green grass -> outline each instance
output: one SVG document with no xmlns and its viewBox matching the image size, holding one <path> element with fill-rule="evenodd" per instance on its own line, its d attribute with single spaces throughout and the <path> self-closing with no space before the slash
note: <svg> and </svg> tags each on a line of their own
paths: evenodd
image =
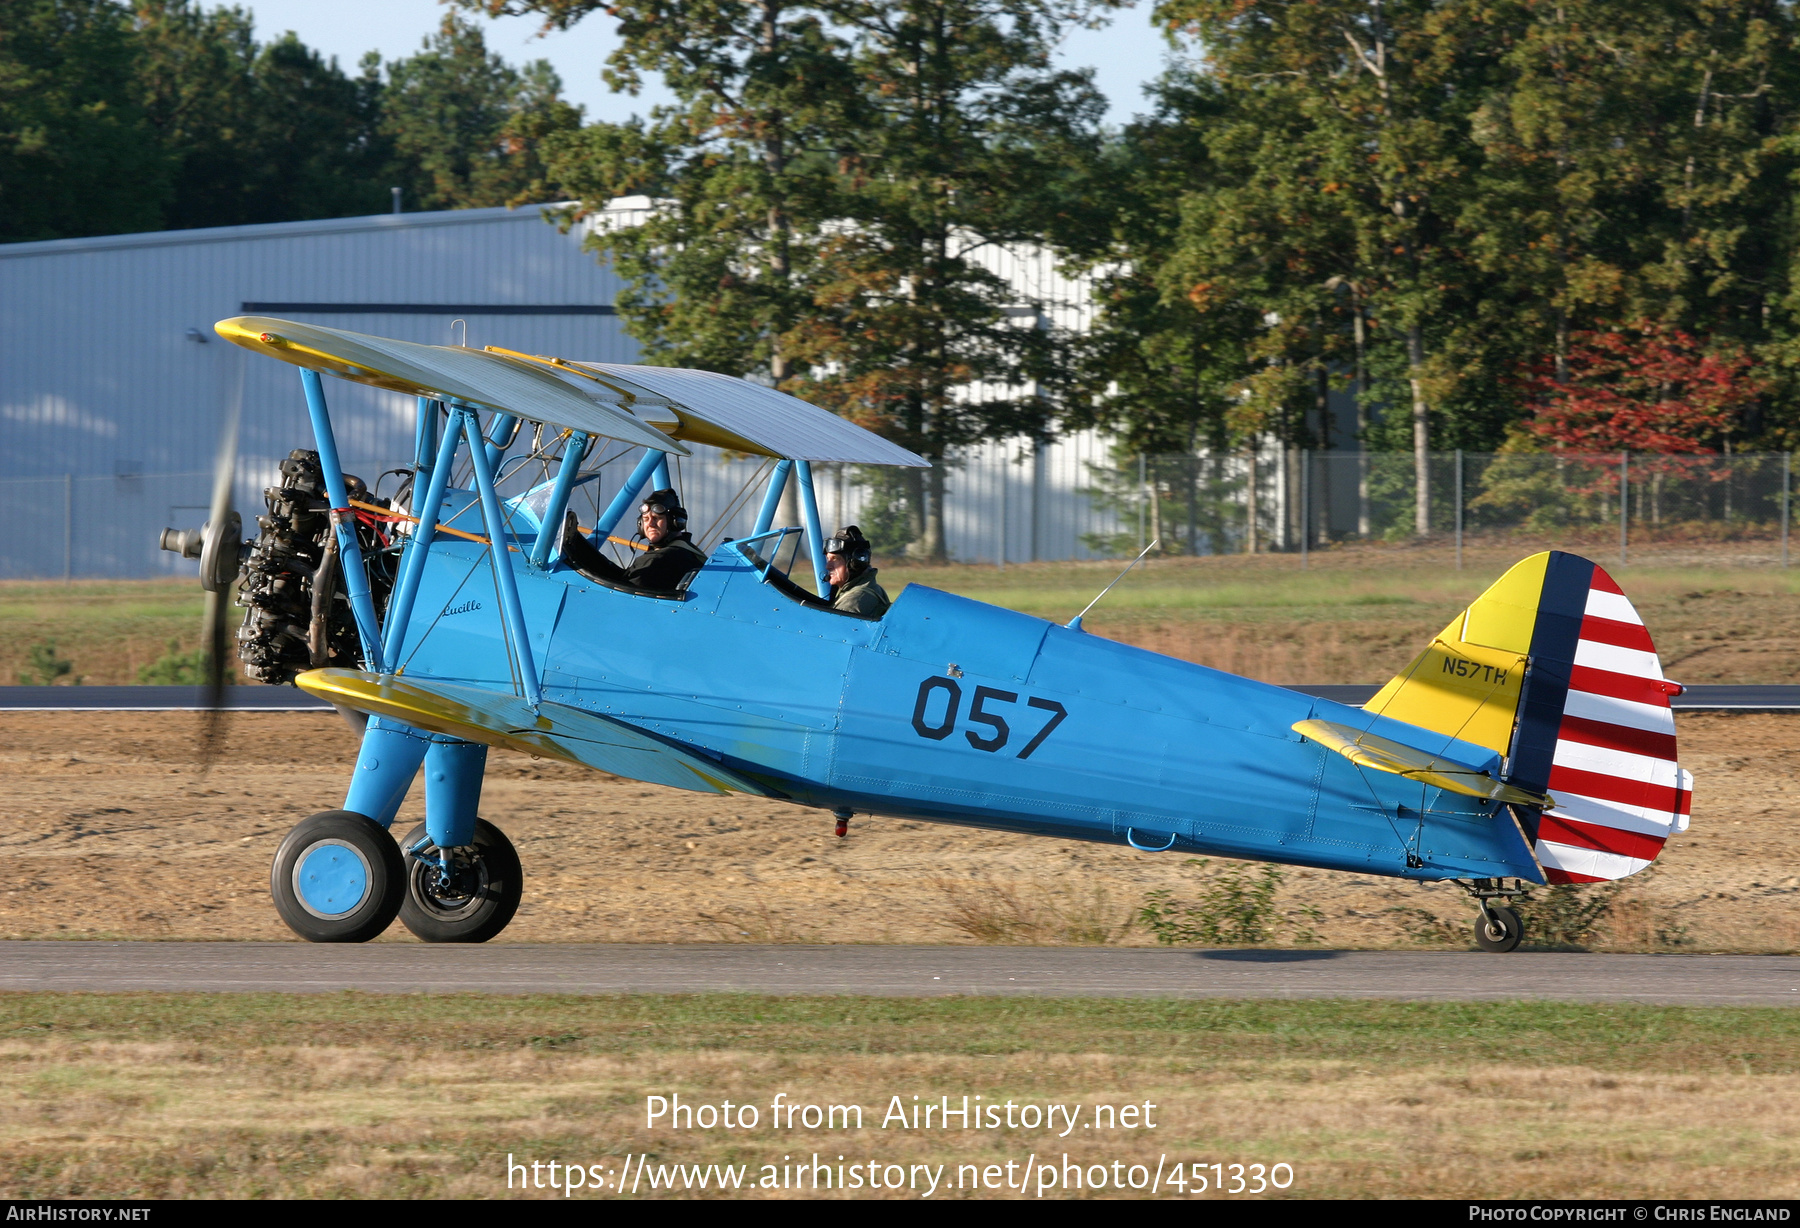
<svg viewBox="0 0 1800 1228">
<path fill-rule="evenodd" d="M 32 646 L 54 641 L 59 655 L 73 661 L 73 677 L 85 677 L 90 684 L 134 683 L 137 669 L 165 654 L 171 640 L 191 649 L 199 643 L 203 610 L 203 593 L 194 581 L 82 581 L 71 584 L 9 581 L 0 584 L 0 685 L 15 685 Z"/>
<path fill-rule="evenodd" d="M 1379 617 L 1379 607 L 1395 607 L 1412 618 L 1435 606 L 1448 617 L 1469 604 L 1519 558 L 1473 563 L 1460 572 L 1436 562 L 1421 565 L 1405 556 L 1368 552 L 1357 556 L 1357 566 L 1319 564 L 1303 572 L 1293 557 L 1149 560 L 1132 571 L 1097 607 L 1094 615 L 1127 613 L 1262 621 L 1330 617 L 1347 610 L 1356 619 Z M 915 582 L 1061 622 L 1090 602 L 1118 573 L 1121 563 L 1014 564 L 1003 573 L 991 567 L 892 565 L 881 568 L 881 581 L 892 595 L 906 583 Z M 1687 594 L 1792 597 L 1800 594 L 1800 568 L 1786 573 L 1768 568 L 1690 567 L 1612 568 L 1631 598 L 1643 605 L 1673 600 Z"/>
<path fill-rule="evenodd" d="M 724 1197 L 869 1197 L 869 1190 L 787 1188 L 777 1166 L 811 1155 L 942 1172 L 941 1197 L 1005 1196 L 976 1180 L 977 1167 L 1042 1160 L 1033 1195 L 1062 1163 L 1143 1168 L 1221 1164 L 1291 1164 L 1292 1186 L 1267 1194 L 1317 1198 L 1791 1198 L 1800 1193 L 1796 1060 L 1800 1010 L 1590 1006 L 1552 1003 L 1186 1002 L 1135 1000 L 788 998 L 742 995 L 576 997 L 465 995 L 15 995 L 0 996 L 0 1196 L 16 1198 L 562 1198 L 566 1190 L 508 1184 L 515 1163 L 593 1165 L 599 1185 L 574 1197 L 615 1198 L 627 1154 L 671 1176 L 622 1191 L 643 1198 L 721 1196 L 683 1185 L 671 1165 L 735 1164 L 768 1178 Z M 1051 1101 L 1080 1111 L 1084 1129 L 1011 1118 L 980 1128 L 889 1129 L 886 1106 L 970 1095 L 994 1105 Z M 648 1120 L 650 1095 L 763 1106 L 757 1126 Z M 778 1103 L 862 1107 L 863 1121 L 825 1118 L 775 1124 Z M 1098 1106 L 1152 1105 L 1155 1128 L 1100 1118 Z M 1047 1197 L 1149 1194 L 1148 1190 L 1051 1189 Z M 918 1199 L 926 1191 L 901 1187 L 879 1194 Z"/>
<path fill-rule="evenodd" d="M 554 996 L 319 994 L 12 994 L 0 995 L 0 1040 L 175 1042 L 223 1051 L 258 1046 L 361 1046 L 374 1037 L 405 1035 L 412 1046 L 448 1054 L 516 1050 L 640 1057 L 661 1052 L 728 1050 L 788 1055 L 1073 1053 L 1142 1056 L 1176 1055 L 1199 1062 L 1275 1061 L 1478 1062 L 1581 1066 L 1610 1071 L 1790 1073 L 1800 1069 L 1800 1009 L 1675 1007 L 1547 1002 L 1407 1003 L 1379 1001 L 1189 1001 L 1126 999 L 779 997 L 746 994 Z"/>
<path fill-rule="evenodd" d="M 1413 549 L 1361 548 L 1321 552 L 1304 571 L 1294 555 L 1146 560 L 1083 618 L 1088 631 L 1264 680 L 1283 683 L 1378 683 L 1399 670 L 1442 628 L 1532 548 L 1501 545 L 1468 549 L 1463 570 L 1456 569 L 1454 553 L 1439 546 Z M 1650 555 L 1623 569 L 1597 551 L 1640 611 L 1672 676 L 1689 683 L 1800 683 L 1800 662 L 1788 647 L 1800 631 L 1800 569 L 1781 570 L 1777 554 L 1732 553 L 1719 548 Z M 915 581 L 1062 623 L 1079 611 L 1117 575 L 1121 563 L 1110 562 L 1012 565 L 1005 570 L 969 565 L 932 568 L 905 564 L 883 567 L 881 577 L 890 594 Z"/>
<path fill-rule="evenodd" d="M 1458 571 L 1451 551 L 1436 545 L 1417 548 L 1365 547 L 1318 552 L 1304 571 L 1297 555 L 1149 559 L 1132 571 L 1084 620 L 1088 630 L 1270 680 L 1288 682 L 1378 682 L 1402 666 L 1420 646 L 1534 546 L 1472 545 Z M 1670 666 L 1710 644 L 1709 656 L 1685 682 L 1794 682 L 1800 674 L 1780 662 L 1787 638 L 1800 632 L 1800 568 L 1783 571 L 1769 552 L 1733 554 L 1720 545 L 1659 556 L 1645 552 L 1640 562 L 1620 570 L 1604 550 L 1595 556 L 1612 570 L 1643 615 Z M 176 640 L 179 652 L 197 647 L 202 593 L 189 581 L 0 582 L 0 684 L 14 684 L 34 645 L 51 643 L 89 683 L 129 683 Z M 909 583 L 924 584 L 1062 623 L 1068 621 L 1119 574 L 1121 560 L 1011 565 L 1004 572 L 981 565 L 924 566 L 890 559 L 881 567 L 881 582 L 895 596 Z M 1757 661 L 1740 658 L 1747 647 L 1764 653 Z M 1223 641 L 1236 634 L 1246 640 L 1238 649 Z"/>
<path fill-rule="evenodd" d="M 77 616 L 82 626 L 123 630 L 162 626 L 169 619 L 188 620 L 197 625 L 203 611 L 203 593 L 195 582 L 172 580 L 130 581 L 82 581 L 69 585 L 47 582 L 6 582 L 0 585 L 0 634 L 9 634 L 21 626 L 48 625 Z"/>
</svg>

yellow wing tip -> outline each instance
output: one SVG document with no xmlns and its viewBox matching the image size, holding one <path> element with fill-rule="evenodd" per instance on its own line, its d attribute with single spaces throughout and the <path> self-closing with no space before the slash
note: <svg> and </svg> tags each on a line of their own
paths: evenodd
<svg viewBox="0 0 1800 1228">
<path fill-rule="evenodd" d="M 223 339 L 252 351 L 297 366 L 395 392 L 452 401 L 562 426 L 574 421 L 590 432 L 687 457 L 692 452 L 681 442 L 619 405 L 598 401 L 570 385 L 543 365 L 484 350 L 428 345 L 267 316 L 241 315 L 216 321 L 214 329 Z M 524 380 L 498 385 L 491 378 L 502 369 Z"/>
</svg>

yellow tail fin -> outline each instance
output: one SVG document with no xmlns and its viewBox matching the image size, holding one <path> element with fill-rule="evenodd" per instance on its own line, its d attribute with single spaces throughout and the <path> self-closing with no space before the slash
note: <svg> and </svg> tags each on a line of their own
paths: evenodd
<svg viewBox="0 0 1800 1228">
<path fill-rule="evenodd" d="M 1504 754 L 1508 754 L 1550 554 L 1542 552 L 1515 565 L 1432 640 L 1425 650 L 1378 692 L 1364 710 L 1467 741 Z"/>
</svg>

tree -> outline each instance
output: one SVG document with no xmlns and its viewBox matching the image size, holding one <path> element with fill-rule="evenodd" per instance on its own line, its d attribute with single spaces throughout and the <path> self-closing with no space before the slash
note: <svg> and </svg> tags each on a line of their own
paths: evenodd
<svg viewBox="0 0 1800 1228">
<path fill-rule="evenodd" d="M 1404 346 L 1398 356 L 1410 402 L 1410 442 L 1415 460 L 1415 532 L 1430 529 L 1431 405 L 1454 386 L 1455 359 L 1431 353 L 1431 333 L 1465 289 L 1469 270 L 1454 226 L 1472 169 L 1466 118 L 1486 86 L 1481 24 L 1455 20 L 1458 8 L 1423 0 L 1328 0 L 1302 5 L 1266 0 L 1163 0 L 1157 19 L 1201 43 L 1228 105 L 1211 143 L 1226 180 L 1216 189 L 1192 198 L 1189 246 L 1195 286 L 1251 284 L 1273 317 L 1260 375 L 1279 401 L 1294 394 L 1293 370 L 1304 355 L 1316 365 L 1330 361 L 1322 326 L 1338 305 L 1323 287 L 1334 276 L 1359 288 L 1359 309 Z"/>
<path fill-rule="evenodd" d="M 1502 72 L 1473 117 L 1472 133 L 1486 158 L 1462 223 L 1479 262 L 1505 279 L 1514 337 L 1546 336 L 1560 373 L 1572 331 L 1621 317 L 1657 319 L 1668 325 L 1754 341 L 1767 337 L 1766 312 L 1782 274 L 1785 228 L 1767 224 L 1780 210 L 1792 166 L 1778 132 L 1791 125 L 1794 24 L 1790 10 L 1774 4 L 1649 3 L 1627 7 L 1595 0 L 1520 0 L 1486 10 Z"/>
<path fill-rule="evenodd" d="M 326 61 L 289 32 L 262 47 L 256 61 L 255 78 L 258 107 L 257 137 L 264 152 L 265 176 L 253 200 L 257 222 L 347 216 L 385 211 L 391 201 L 385 163 L 388 152 L 378 132 L 384 98 L 380 84 L 366 72 L 354 80 L 341 71 L 335 59 Z"/>
<path fill-rule="evenodd" d="M 0 0 L 0 243 L 155 229 L 169 191 L 169 163 L 133 86 L 141 55 L 126 12 L 110 0 Z"/>
<path fill-rule="evenodd" d="M 176 228 L 234 224 L 267 218 L 251 218 L 247 200 L 262 155 L 254 135 L 257 124 L 254 71 L 257 48 L 250 18 L 240 9 L 220 8 L 205 13 L 185 0 L 138 0 L 132 15 L 141 54 L 136 81 L 158 142 L 173 162 L 171 192 L 161 223 Z"/>
<path fill-rule="evenodd" d="M 627 282 L 618 310 L 649 360 L 741 375 L 761 373 L 783 386 L 798 373 L 788 336 L 809 308 L 819 245 L 837 215 L 838 163 L 862 116 L 844 39 L 833 29 L 831 5 L 783 3 L 777 0 L 635 0 L 607 7 L 619 23 L 620 45 L 609 59 L 605 78 L 616 88 L 636 91 L 645 73 L 659 73 L 679 102 L 626 125 L 596 124 L 550 142 L 551 174 L 585 202 L 570 222 L 618 197 L 645 194 L 658 202 L 639 225 L 602 231 L 593 238 Z M 549 23 L 566 27 L 600 5 L 552 1 L 512 4 L 491 0 L 489 12 L 544 12 Z"/>
<path fill-rule="evenodd" d="M 389 185 L 399 182 L 413 206 L 450 208 L 544 199 L 551 194 L 540 152 L 556 135 L 580 128 L 580 111 L 560 99 L 560 82 L 543 61 L 515 69 L 487 52 L 479 30 L 452 17 L 419 54 L 391 65 L 385 80 L 379 56 L 371 52 L 355 79 L 290 34 L 258 43 L 249 12 L 239 7 L 202 8 L 199 0 L 0 0 L 0 241 L 333 217 L 386 211 Z"/>
<path fill-rule="evenodd" d="M 1742 434 L 1745 412 L 1767 392 L 1767 384 L 1744 349 L 1728 345 L 1711 347 L 1690 334 L 1644 320 L 1627 328 L 1570 331 L 1562 354 L 1546 353 L 1514 382 L 1530 412 L 1514 428 L 1503 454 L 1481 472 L 1482 491 L 1472 506 L 1524 518 L 1529 528 L 1548 529 L 1575 520 L 1607 520 L 1621 514 L 1622 452 L 1632 451 L 1629 471 L 1644 480 L 1638 508 L 1659 522 L 1668 481 L 1721 485 L 1728 517 L 1731 503 L 1730 469 L 1711 466 L 1703 460 Z"/>
<path fill-rule="evenodd" d="M 793 333 L 811 369 L 797 390 L 890 436 L 933 462 L 931 470 L 908 470 L 907 507 L 915 554 L 934 560 L 946 558 L 943 515 L 947 463 L 956 449 L 981 439 L 1046 433 L 1056 407 L 1044 396 L 1056 352 L 1038 304 L 1021 303 L 1019 293 L 986 262 L 1006 244 L 1039 242 L 1067 201 L 1074 166 L 1097 155 L 1100 100 L 1086 74 L 1052 71 L 1049 56 L 1063 27 L 1092 13 L 1092 5 L 1054 0 L 897 0 L 849 12 L 869 118 L 845 160 L 841 226 L 827 237 L 814 309 Z"/>
<path fill-rule="evenodd" d="M 1063 395 L 1062 428 L 1098 428 L 1114 439 L 1115 461 L 1135 468 L 1137 456 L 1171 458 L 1149 464 L 1153 525 L 1163 524 L 1165 504 L 1187 527 L 1182 540 L 1159 530 L 1163 551 L 1200 552 L 1202 533 L 1215 550 L 1227 533 L 1226 517 L 1239 491 L 1222 458 L 1248 441 L 1239 393 L 1262 317 L 1244 298 L 1192 283 L 1179 260 L 1184 201 L 1192 191 L 1210 184 L 1216 174 L 1206 139 L 1222 108 L 1219 90 L 1210 77 L 1179 67 L 1166 74 L 1153 91 L 1154 110 L 1111 138 L 1067 192 L 1074 207 L 1052 220 L 1048 237 L 1071 262 L 1094 272 L 1097 285 L 1092 326 L 1069 345 L 1070 387 Z M 1134 479 L 1115 501 L 1135 503 L 1143 494 Z"/>
<path fill-rule="evenodd" d="M 1625 330 L 1581 330 L 1571 334 L 1564 361 L 1541 362 L 1523 382 L 1534 409 L 1523 430 L 1553 449 L 1590 453 L 1628 450 L 1696 454 L 1715 452 L 1741 425 L 1741 414 L 1766 390 L 1749 355 L 1739 349 L 1708 350 L 1699 338 L 1646 321 Z"/>
<path fill-rule="evenodd" d="M 859 0 L 634 0 L 608 6 L 622 37 L 606 71 L 614 87 L 635 88 L 644 72 L 659 72 L 680 102 L 627 125 L 596 125 L 556 142 L 551 170 L 593 209 L 613 197 L 642 194 L 655 200 L 643 224 L 595 236 L 629 283 L 619 308 L 649 358 L 741 374 L 763 373 L 781 386 L 870 425 L 935 462 L 923 480 L 914 472 L 905 502 L 915 549 L 943 558 L 943 461 L 959 446 L 991 435 L 1044 430 L 1047 406 L 1039 396 L 977 395 L 981 385 L 1029 383 L 1049 346 L 1040 329 L 1019 326 L 1017 295 L 981 261 L 994 244 L 1042 236 L 1046 212 L 1070 177 L 1069 140 L 1090 150 L 1099 102 L 1083 78 L 1047 69 L 1057 31 L 1093 7 L 1077 0 L 998 0 L 882 5 Z M 563 28 L 601 6 L 584 0 L 463 0 L 492 13 L 537 12 Z"/>
<path fill-rule="evenodd" d="M 256 42 L 250 16 L 235 7 L 202 11 L 187 0 L 137 0 L 134 20 L 143 54 L 138 80 L 152 124 L 174 163 L 172 191 L 162 224 L 169 228 L 229 225 L 351 215 L 379 211 L 388 199 L 375 129 L 380 101 L 380 81 L 353 81 L 290 33 L 264 46 Z"/>
<path fill-rule="evenodd" d="M 481 29 L 451 13 L 415 56 L 389 64 L 381 99 L 380 132 L 392 148 L 392 174 L 403 187 L 413 208 L 438 209 L 496 206 L 547 196 L 542 148 L 555 134 L 579 129 L 581 110 L 560 99 L 561 81 L 546 61 L 535 61 L 519 71 L 486 48 Z"/>
</svg>

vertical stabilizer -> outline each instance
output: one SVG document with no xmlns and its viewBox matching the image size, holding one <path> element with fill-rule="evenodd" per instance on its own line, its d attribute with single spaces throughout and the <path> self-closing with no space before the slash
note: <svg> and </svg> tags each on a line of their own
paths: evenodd
<svg viewBox="0 0 1800 1228">
<path fill-rule="evenodd" d="M 1458 617 L 1367 705 L 1367 710 L 1505 753 L 1505 781 L 1527 791 L 1550 794 L 1555 804 L 1525 827 L 1550 882 L 1589 882 L 1622 878 L 1649 865 L 1672 832 L 1686 830 L 1691 804 L 1692 777 L 1678 766 L 1670 696 L 1681 688 L 1666 681 L 1644 622 L 1610 576 L 1591 561 L 1563 552 L 1544 552 L 1518 563 Z"/>
</svg>

